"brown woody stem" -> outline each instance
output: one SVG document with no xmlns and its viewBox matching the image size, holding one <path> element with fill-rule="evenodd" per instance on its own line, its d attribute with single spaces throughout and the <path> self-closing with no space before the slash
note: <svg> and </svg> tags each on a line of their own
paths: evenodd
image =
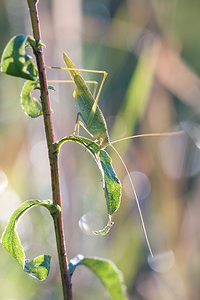
<svg viewBox="0 0 200 300">
<path fill-rule="evenodd" d="M 43 114 L 44 123 L 49 157 L 51 174 L 52 194 L 52 199 L 54 204 L 61 206 L 60 186 L 59 179 L 58 154 L 55 150 L 54 143 L 54 138 L 52 122 L 51 117 L 51 112 L 48 92 L 48 88 L 42 47 L 40 45 L 35 49 L 34 47 L 34 53 L 36 58 L 39 76 L 41 92 L 41 99 Z M 72 300 L 72 287 L 68 267 L 68 262 L 64 235 L 62 215 L 62 208 L 60 212 L 53 215 L 55 231 L 59 261 L 62 281 L 63 292 L 65 300 Z M 33 0 L 27 0 L 30 12 L 31 21 L 32 23 L 33 35 L 36 42 L 41 41 L 40 30 L 40 26 L 38 13 L 37 6 L 37 1 Z"/>
</svg>

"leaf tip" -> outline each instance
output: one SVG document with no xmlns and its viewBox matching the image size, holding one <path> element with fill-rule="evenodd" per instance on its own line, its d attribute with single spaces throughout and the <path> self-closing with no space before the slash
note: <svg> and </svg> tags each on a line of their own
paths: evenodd
<svg viewBox="0 0 200 300">
<path fill-rule="evenodd" d="M 109 232 L 111 228 L 114 224 L 114 223 L 111 218 L 111 215 L 109 215 L 109 220 L 106 226 L 102 229 L 97 231 L 93 231 L 94 234 L 97 235 L 105 235 Z"/>
<path fill-rule="evenodd" d="M 48 275 L 50 270 L 50 266 L 51 256 L 47 255 L 42 255 L 37 257 L 33 260 L 25 259 L 24 270 L 24 271 L 29 273 L 29 275 L 37 279 L 41 280 L 41 281 L 46 279 Z"/>
</svg>

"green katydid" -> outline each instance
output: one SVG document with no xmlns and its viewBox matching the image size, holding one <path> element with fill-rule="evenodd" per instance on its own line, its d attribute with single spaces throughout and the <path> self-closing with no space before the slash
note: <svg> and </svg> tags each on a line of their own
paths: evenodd
<svg viewBox="0 0 200 300">
<path fill-rule="evenodd" d="M 153 253 L 148 237 L 146 229 L 137 194 L 132 180 L 127 167 L 122 158 L 118 152 L 113 145 L 113 144 L 123 140 L 125 140 L 139 137 L 152 136 L 170 135 L 183 133 L 181 131 L 170 133 L 163 133 L 145 134 L 127 137 L 111 142 L 109 136 L 107 126 L 102 112 L 97 104 L 99 99 L 100 94 L 105 80 L 107 75 L 106 71 L 97 71 L 93 70 L 77 69 L 69 58 L 66 53 L 63 54 L 66 68 L 54 67 L 46 67 L 48 68 L 63 69 L 68 70 L 73 80 L 61 80 L 56 81 L 51 79 L 49 82 L 74 82 L 76 86 L 76 89 L 73 94 L 78 110 L 77 120 L 75 128 L 78 124 L 82 125 L 85 130 L 92 136 L 95 138 L 95 142 L 98 142 L 99 150 L 104 149 L 108 146 L 111 146 L 114 151 L 116 152 L 122 163 L 125 169 L 129 179 L 137 205 L 143 229 L 148 248 L 151 255 L 153 258 Z M 79 71 L 98 73 L 104 74 L 100 86 L 97 94 L 95 98 L 97 82 L 93 81 L 85 81 L 80 74 Z M 87 83 L 94 83 L 95 87 L 94 89 L 93 96 L 86 84 Z M 81 117 L 82 121 L 78 121 L 79 116 Z"/>
<path fill-rule="evenodd" d="M 91 72 L 92 70 L 75 69 L 76 68 L 71 61 L 68 56 L 64 52 L 64 60 L 67 67 L 66 69 L 70 72 L 72 78 L 77 87 L 73 94 L 78 110 L 78 116 L 80 116 L 83 122 L 83 126 L 88 132 L 91 135 L 95 138 L 100 142 L 100 148 L 103 148 L 107 146 L 109 142 L 109 139 L 107 127 L 104 117 L 100 109 L 97 104 L 102 87 L 106 77 L 107 73 L 103 71 L 99 71 L 103 74 L 103 78 L 95 100 L 94 98 L 96 90 L 96 85 L 94 91 L 92 95 L 85 82 L 79 72 L 80 71 L 87 71 Z M 81 122 L 78 123 L 82 124 Z M 63 81 L 66 82 L 68 81 Z"/>
</svg>

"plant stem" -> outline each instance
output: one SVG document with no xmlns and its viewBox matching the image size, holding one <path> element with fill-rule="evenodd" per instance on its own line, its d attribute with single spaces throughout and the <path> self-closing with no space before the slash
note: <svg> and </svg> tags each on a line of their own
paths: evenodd
<svg viewBox="0 0 200 300">
<path fill-rule="evenodd" d="M 59 181 L 58 154 L 55 150 L 54 143 L 54 138 L 49 98 L 45 67 L 43 55 L 43 51 L 40 45 L 34 52 L 36 58 L 39 75 L 41 92 L 41 100 L 43 112 L 43 116 L 48 150 L 50 165 L 51 174 L 52 194 L 52 199 L 54 204 L 58 204 L 61 208 L 60 184 Z M 72 289 L 70 277 L 68 268 L 68 264 L 67 253 L 65 243 L 63 226 L 62 213 L 62 208 L 60 213 L 53 215 L 55 231 L 57 246 L 61 275 L 64 298 L 66 300 L 72 300 Z M 40 31 L 40 26 L 36 0 L 27 0 L 30 12 L 31 19 L 34 39 L 39 42 L 41 40 Z"/>
</svg>

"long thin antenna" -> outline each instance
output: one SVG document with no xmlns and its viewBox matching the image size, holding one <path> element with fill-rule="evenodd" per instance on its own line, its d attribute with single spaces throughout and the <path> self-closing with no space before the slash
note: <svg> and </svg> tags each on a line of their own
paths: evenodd
<svg viewBox="0 0 200 300">
<path fill-rule="evenodd" d="M 128 169 L 125 163 L 120 155 L 113 145 L 110 142 L 109 144 L 116 153 L 121 161 L 125 169 L 129 179 L 133 192 L 135 198 L 139 213 L 145 238 L 150 254 L 152 257 L 152 258 L 154 257 L 153 253 L 149 240 L 146 229 L 144 222 L 143 216 L 141 211 L 141 207 L 140 206 L 138 197 L 132 180 Z"/>
<path fill-rule="evenodd" d="M 143 137 L 148 137 L 163 136 L 171 136 L 183 134 L 186 133 L 182 130 L 173 132 L 155 133 L 151 133 L 143 134 L 135 135 L 123 138 L 118 139 L 111 142 L 111 144 L 117 143 L 123 141 L 130 139 L 138 138 Z"/>
</svg>

